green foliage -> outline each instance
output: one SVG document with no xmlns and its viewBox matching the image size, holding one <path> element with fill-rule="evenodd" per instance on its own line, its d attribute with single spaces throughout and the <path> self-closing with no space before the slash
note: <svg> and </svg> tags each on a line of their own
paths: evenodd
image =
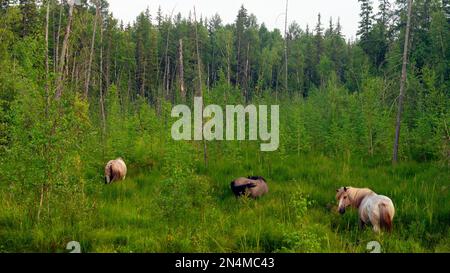
<svg viewBox="0 0 450 273">
<path fill-rule="evenodd" d="M 300 191 L 293 193 L 290 198 L 290 205 L 294 211 L 294 213 L 295 217 L 299 219 L 303 218 L 306 214 L 309 206 L 310 207 L 315 203 L 311 200 L 309 200 L 309 198 L 304 196 L 304 194 Z"/>
<path fill-rule="evenodd" d="M 292 23 L 288 32 L 288 87 L 284 82 L 284 38 L 279 30 L 270 31 L 242 6 L 234 24 L 223 25 L 218 15 L 208 22 L 201 18 L 165 17 L 160 11 L 153 25 L 149 10 L 139 15 L 134 25 L 122 26 L 109 12 L 106 0 L 101 5 L 103 24 L 96 32 L 88 97 L 81 97 L 85 87 L 96 10 L 87 1 L 76 9 L 63 73 L 62 98 L 54 98 L 61 49 L 67 18 L 66 9 L 55 1 L 51 1 L 48 50 L 44 35 L 45 5 L 36 6 L 34 1 L 20 1 L 19 5 L 0 6 L 0 190 L 0 252 L 63 252 L 68 241 L 79 240 L 85 252 L 366 252 L 366 242 L 380 241 L 385 252 L 446 252 L 449 244 L 449 117 L 449 34 L 445 12 L 438 1 L 417 1 L 409 73 L 400 147 L 403 164 L 390 165 L 403 38 L 404 0 L 394 11 L 381 0 L 380 13 L 373 18 L 369 1 L 363 1 L 360 40 L 348 43 L 342 36 L 340 22 L 324 30 L 320 17 L 313 34 Z M 280 104 L 280 149 L 272 153 L 261 153 L 258 142 L 207 142 L 207 166 L 203 159 L 203 142 L 174 142 L 170 135 L 172 106 L 180 100 L 179 40 L 183 38 L 184 79 L 189 105 L 199 86 L 195 28 L 199 35 L 200 67 L 205 104 Z M 335 211 L 334 189 L 344 185 L 369 188 L 393 198 L 397 211 L 392 234 L 375 235 L 371 230 L 359 231 L 355 210 L 341 217 Z M 233 198 L 229 188 L 230 180 L 247 175 L 262 175 L 269 181 L 270 193 L 257 200 Z M 128 165 L 127 180 L 107 186 L 102 185 L 105 162 L 121 156 Z M 104 123 L 101 108 L 106 110 Z"/>
<path fill-rule="evenodd" d="M 323 251 L 323 246 L 322 248 L 321 242 L 324 238 L 319 237 L 316 232 L 312 229 L 310 230 L 303 230 L 285 234 L 283 241 L 284 247 L 281 248 L 280 252 L 289 253 L 317 253 Z"/>
</svg>

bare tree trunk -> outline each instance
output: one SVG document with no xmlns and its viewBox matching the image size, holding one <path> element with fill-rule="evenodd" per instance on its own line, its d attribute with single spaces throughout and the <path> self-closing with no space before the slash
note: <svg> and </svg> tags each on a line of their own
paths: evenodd
<svg viewBox="0 0 450 273">
<path fill-rule="evenodd" d="M 37 222 L 40 222 L 40 218 L 43 205 L 44 193 L 44 189 L 45 187 L 43 183 L 41 186 L 40 197 L 39 206 L 37 216 Z"/>
<path fill-rule="evenodd" d="M 108 34 L 107 37 L 106 56 L 105 79 L 105 96 L 107 96 L 109 92 L 110 84 L 110 79 L 111 59 L 111 31 L 108 31 L 107 34 Z M 111 21 L 110 23 L 109 17 L 107 23 L 108 28 L 109 30 Z"/>
<path fill-rule="evenodd" d="M 48 57 L 49 49 L 48 51 L 49 43 L 49 25 L 50 7 L 50 2 L 51 1 L 47 0 L 46 15 L 46 19 L 45 38 L 45 60 L 46 76 L 46 80 L 48 80 L 49 68 L 49 55 Z"/>
<path fill-rule="evenodd" d="M 236 76 L 236 86 L 239 85 L 239 74 L 240 70 L 239 72 L 240 64 L 240 55 L 241 39 L 239 34 L 238 39 L 238 44 L 237 59 Z"/>
<path fill-rule="evenodd" d="M 106 135 L 106 122 L 105 107 L 104 103 L 103 84 L 103 19 L 101 15 L 100 16 L 100 69 L 99 82 L 100 102 L 101 109 L 103 136 L 104 138 Z"/>
<path fill-rule="evenodd" d="M 410 32 L 411 23 L 412 9 L 412 0 L 408 0 L 408 13 L 407 24 L 405 34 L 403 58 L 402 73 L 400 85 L 400 90 L 398 110 L 396 124 L 396 128 L 394 145 L 393 154 L 393 164 L 398 164 L 398 154 L 399 144 L 401 125 L 404 97 L 406 80 L 407 80 L 407 74 L 408 52 L 408 48 Z"/>
<path fill-rule="evenodd" d="M 79 79 L 80 67 L 79 69 L 80 65 L 77 65 L 75 68 L 75 75 L 74 82 L 75 80 L 74 84 L 76 87 L 77 89 L 78 87 Z"/>
<path fill-rule="evenodd" d="M 210 83 L 210 64 L 207 65 L 207 71 L 208 69 L 207 74 L 207 91 L 209 95 Z"/>
<path fill-rule="evenodd" d="M 186 94 L 184 82 L 184 69 L 183 50 L 183 41 L 181 38 L 179 41 L 179 74 L 180 88 L 180 92 L 183 103 L 184 102 L 186 101 Z"/>
<path fill-rule="evenodd" d="M 49 93 L 49 26 L 50 6 L 50 0 L 47 0 L 46 15 L 46 19 L 45 40 L 45 66 L 46 74 L 45 78 L 46 84 L 45 82 L 46 98 L 46 117 L 48 113 Z"/>
<path fill-rule="evenodd" d="M 171 85 L 169 87 L 171 88 L 170 99 L 173 105 L 174 103 L 175 105 L 176 93 L 173 89 L 175 84 L 176 87 L 177 73 L 177 69 L 173 69 L 173 70 L 170 77 L 170 81 Z M 178 58 L 174 64 L 174 67 L 178 67 Z"/>
<path fill-rule="evenodd" d="M 245 78 L 244 87 L 243 85 L 244 91 L 244 95 L 246 103 L 247 103 L 249 98 L 248 94 L 249 80 L 249 55 L 250 45 L 248 42 L 247 47 L 246 61 L 245 68 L 245 73 L 244 71 Z"/>
<path fill-rule="evenodd" d="M 277 69 L 276 78 L 276 82 L 275 93 L 275 97 L 277 98 L 275 98 L 278 103 L 278 93 L 279 77 L 279 72 Z"/>
<path fill-rule="evenodd" d="M 91 71 L 95 44 L 96 31 L 99 15 L 99 4 L 97 0 L 96 3 L 96 15 L 94 20 L 93 33 L 91 42 L 91 46 L 89 60 L 88 65 L 86 78 L 85 82 L 84 99 L 88 99 L 89 88 L 91 75 Z"/>
<path fill-rule="evenodd" d="M 287 92 L 289 90 L 288 85 L 288 28 L 287 30 L 288 24 L 288 0 L 286 0 L 286 4 L 285 23 L 285 46 L 284 50 L 285 56 L 285 86 Z"/>
<path fill-rule="evenodd" d="M 203 97 L 202 82 L 201 64 L 201 60 L 199 50 L 199 40 L 197 26 L 197 24 L 196 11 L 194 6 L 195 31 L 196 37 L 196 47 L 197 63 L 198 73 L 199 83 L 199 87 L 197 96 L 199 97 Z M 203 138 L 203 147 L 205 167 L 207 167 L 208 166 L 207 147 L 206 141 L 204 137 Z M 201 130 L 203 135 L 204 122 L 202 117 L 202 126 Z"/>
<path fill-rule="evenodd" d="M 229 87 L 231 84 L 231 62 L 229 54 L 227 57 L 227 81 Z"/>
<path fill-rule="evenodd" d="M 67 52 L 68 45 L 71 29 L 72 20 L 73 16 L 74 2 L 70 3 L 69 4 L 69 15 L 64 39 L 60 56 L 61 56 L 60 59 L 58 71 L 58 75 L 56 93 L 55 97 L 57 100 L 61 98 L 63 86 L 63 77 Z"/>
<path fill-rule="evenodd" d="M 58 24 L 58 28 L 56 40 L 55 60 L 54 65 L 54 72 L 56 73 L 58 72 L 59 54 L 60 41 L 61 29 L 62 19 L 63 7 L 63 3 L 60 3 L 59 20 Z"/>
<path fill-rule="evenodd" d="M 167 62 L 166 79 L 166 87 L 165 85 L 166 91 L 166 98 L 167 100 L 170 96 L 170 58 L 167 57 Z"/>
<path fill-rule="evenodd" d="M 71 56 L 70 52 L 70 48 L 68 45 L 66 52 L 66 58 L 65 56 L 66 64 L 64 70 L 64 72 L 63 81 L 67 79 L 68 79 L 70 63 L 70 56 Z"/>
<path fill-rule="evenodd" d="M 173 8 L 171 13 L 169 21 L 169 25 L 167 31 L 166 41 L 165 56 L 165 81 L 163 86 L 165 86 L 162 88 L 165 88 L 167 98 L 169 96 L 169 92 L 168 88 L 169 84 L 168 85 L 169 77 L 169 70 L 170 70 L 168 62 L 169 62 L 168 52 L 169 48 L 169 42 L 171 26 L 172 25 L 171 22 L 175 8 Z"/>
<path fill-rule="evenodd" d="M 45 39 L 45 72 L 46 70 L 45 79 L 46 101 L 45 110 L 45 114 L 46 118 L 48 118 L 49 110 L 49 49 L 48 51 L 49 45 L 49 28 L 50 6 L 50 0 L 47 0 L 46 15 Z M 44 200 L 45 184 L 44 182 L 41 186 L 40 199 L 38 211 L 37 216 L 37 220 L 39 223 Z M 47 154 L 46 157 L 48 156 Z"/>
</svg>

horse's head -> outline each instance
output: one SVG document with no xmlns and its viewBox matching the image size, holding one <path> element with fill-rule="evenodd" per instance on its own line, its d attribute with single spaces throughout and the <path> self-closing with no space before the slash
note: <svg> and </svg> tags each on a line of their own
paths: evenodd
<svg viewBox="0 0 450 273">
<path fill-rule="evenodd" d="M 338 210 L 340 214 L 344 214 L 347 207 L 351 205 L 351 202 L 349 196 L 349 192 L 350 188 L 348 187 L 341 187 L 341 188 L 336 190 L 336 198 L 338 202 Z"/>
</svg>

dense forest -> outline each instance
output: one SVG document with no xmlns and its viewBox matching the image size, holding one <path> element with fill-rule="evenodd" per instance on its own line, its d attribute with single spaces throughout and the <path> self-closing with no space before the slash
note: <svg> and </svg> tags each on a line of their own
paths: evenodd
<svg viewBox="0 0 450 273">
<path fill-rule="evenodd" d="M 388 237 L 376 237 L 388 252 L 449 251 L 450 111 L 450 0 L 413 0 L 407 44 L 407 66 L 399 145 L 399 163 L 392 165 L 392 152 L 401 86 L 402 68 L 408 17 L 408 0 L 359 0 L 360 20 L 356 41 L 345 40 L 339 18 L 324 18 L 318 13 L 317 20 L 303 30 L 296 22 L 290 22 L 284 30 L 270 30 L 242 5 L 233 23 L 224 24 L 219 14 L 206 18 L 195 7 L 187 17 L 177 14 L 165 14 L 160 10 L 145 10 L 129 25 L 117 20 L 110 11 L 106 0 L 76 1 L 0 0 L 0 252 L 20 251 L 63 252 L 68 241 L 80 241 L 85 252 L 173 252 L 184 251 L 207 252 L 362 252 L 374 235 L 369 231 L 358 231 L 355 213 L 340 217 L 335 212 L 334 189 L 346 185 L 369 187 L 392 196 L 398 210 L 395 232 Z M 198 143 L 173 141 L 170 136 L 172 106 L 181 103 L 192 104 L 194 96 L 203 96 L 206 104 L 280 104 L 280 149 L 273 153 L 259 152 L 257 143 L 251 141 Z M 271 196 L 253 202 L 234 199 L 229 191 L 229 182 L 237 176 L 264 175 L 273 188 Z M 105 187 L 102 183 L 104 163 L 120 155 L 128 162 L 130 174 L 125 182 Z"/>
</svg>

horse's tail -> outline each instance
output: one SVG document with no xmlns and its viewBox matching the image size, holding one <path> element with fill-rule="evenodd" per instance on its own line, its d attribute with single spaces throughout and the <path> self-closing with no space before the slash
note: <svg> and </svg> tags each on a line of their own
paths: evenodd
<svg viewBox="0 0 450 273">
<path fill-rule="evenodd" d="M 115 178 L 115 175 L 113 167 L 114 164 L 111 164 L 109 167 L 109 182 L 107 183 L 111 183 L 114 182 Z"/>
<path fill-rule="evenodd" d="M 109 161 L 105 167 L 105 177 L 104 175 L 105 184 L 109 184 L 111 181 L 111 162 L 110 163 Z"/>
<path fill-rule="evenodd" d="M 244 195 L 247 189 L 256 187 L 256 184 L 254 183 L 250 183 L 242 185 L 236 186 L 234 180 L 230 185 L 233 192 L 236 196 L 239 196 Z"/>
<path fill-rule="evenodd" d="M 380 205 L 379 203 L 380 219 L 380 226 L 381 228 L 387 230 L 385 231 L 391 232 L 392 230 L 392 219 L 390 214 L 386 206 L 386 204 L 382 203 Z"/>
</svg>

